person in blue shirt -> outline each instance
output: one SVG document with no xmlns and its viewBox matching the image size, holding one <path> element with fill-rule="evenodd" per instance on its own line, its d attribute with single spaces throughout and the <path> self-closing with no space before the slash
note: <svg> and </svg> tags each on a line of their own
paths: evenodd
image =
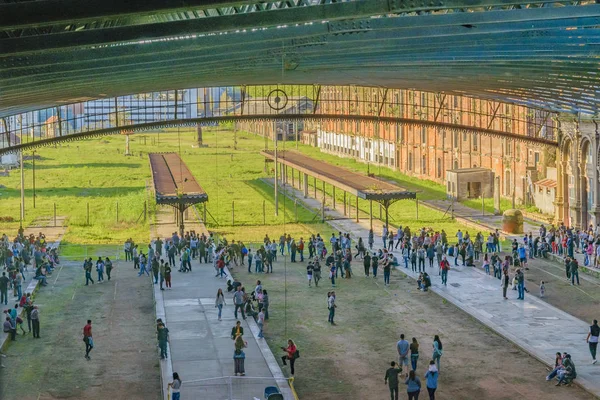
<svg viewBox="0 0 600 400">
<path fill-rule="evenodd" d="M 430 400 L 435 400 L 435 392 L 437 388 L 439 373 L 434 360 L 431 360 L 430 362 L 428 371 L 425 374 L 426 381 L 426 385 Z"/>
<path fill-rule="evenodd" d="M 407 386 L 408 400 L 418 400 L 419 395 L 421 386 L 420 379 L 416 375 L 414 370 L 411 370 L 408 377 L 405 382 Z"/>
<path fill-rule="evenodd" d="M 521 266 L 526 268 L 527 265 L 526 250 L 523 244 L 521 244 L 518 249 L 518 255 Z"/>
<path fill-rule="evenodd" d="M 405 340 L 405 335 L 401 333 L 400 339 L 397 343 L 397 349 L 399 357 L 399 361 L 398 364 L 401 369 L 404 366 L 408 366 L 409 350 L 410 346 L 409 342 Z"/>
</svg>

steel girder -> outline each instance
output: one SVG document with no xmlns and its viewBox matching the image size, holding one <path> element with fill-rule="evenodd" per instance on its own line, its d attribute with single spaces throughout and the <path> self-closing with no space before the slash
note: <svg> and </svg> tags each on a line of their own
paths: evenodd
<svg viewBox="0 0 600 400">
<path fill-rule="evenodd" d="M 70 21 L 73 31 L 63 31 L 60 27 L 47 25 L 39 15 L 28 16 L 20 22 L 2 15 L 2 11 L 47 5 L 61 0 L 42 0 L 37 2 L 0 5 L 0 27 L 36 29 L 24 37 L 0 40 L 0 115 L 68 101 L 77 97 L 95 97 L 149 91 L 155 88 L 201 86 L 213 84 L 272 83 L 274 78 L 293 83 L 362 83 L 393 87 L 421 87 L 429 90 L 462 93 L 561 110 L 596 112 L 599 101 L 596 97 L 600 16 L 600 6 L 569 2 L 559 3 L 530 2 L 526 9 L 511 1 L 497 0 L 410 2 L 399 0 L 376 0 L 343 2 L 312 0 L 280 2 L 239 2 L 239 7 L 223 0 L 175 2 L 151 0 L 141 11 L 141 17 L 132 15 L 130 4 L 120 4 L 95 10 L 77 6 L 62 17 L 51 9 L 47 24 Z M 107 28 L 92 29 L 97 18 L 114 18 Z M 87 6 L 99 0 L 83 0 Z M 201 9 L 210 11 L 195 15 Z"/>
</svg>

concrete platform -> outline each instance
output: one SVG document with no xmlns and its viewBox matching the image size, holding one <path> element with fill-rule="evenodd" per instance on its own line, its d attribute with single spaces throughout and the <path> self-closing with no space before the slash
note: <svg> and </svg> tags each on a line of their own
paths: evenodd
<svg viewBox="0 0 600 400">
<path fill-rule="evenodd" d="M 286 399 L 294 399 L 288 383 L 264 339 L 257 339 L 258 329 L 253 319 L 242 320 L 245 334 L 244 338 L 247 342 L 245 366 L 246 376 L 235 378 L 233 357 L 234 345 L 230 336 L 231 330 L 235 323 L 232 294 L 226 292 L 226 279 L 216 278 L 212 264 L 199 264 L 197 260 L 192 260 L 192 273 L 173 272 L 172 283 L 173 289 L 160 291 L 157 284 L 154 288 L 157 312 L 157 317 L 162 318 L 170 332 L 169 359 L 160 362 L 164 388 L 171 379 L 172 371 L 178 372 L 183 382 L 181 393 L 184 399 L 218 400 L 229 399 L 251 400 L 255 398 L 262 399 L 265 386 L 279 386 Z M 218 321 L 218 311 L 214 306 L 216 294 L 220 287 L 225 294 L 226 305 L 223 309 L 222 321 Z"/>
<path fill-rule="evenodd" d="M 442 286 L 437 267 L 426 269 L 432 279 L 431 290 L 463 310 L 500 335 L 506 338 L 531 355 L 549 366 L 553 366 L 555 353 L 565 351 L 571 354 L 577 368 L 578 376 L 576 383 L 595 395 L 600 397 L 600 364 L 592 365 L 589 351 L 585 340 L 590 324 L 579 319 L 533 296 L 525 295 L 525 301 L 517 300 L 517 291 L 509 290 L 508 294 L 509 300 L 503 299 L 499 280 L 485 274 L 482 269 L 475 267 L 454 267 L 454 258 L 450 257 L 451 269 L 448 275 L 448 286 Z M 326 215 L 337 219 L 329 222 L 335 229 L 344 232 L 350 232 L 355 238 L 362 237 L 366 244 L 368 238 L 369 220 L 363 220 L 358 223 L 350 219 L 343 219 L 343 215 L 335 210 L 327 210 Z M 304 199 L 301 191 L 287 185 L 286 192 L 310 208 L 319 209 L 321 205 L 319 201 L 311 198 Z M 416 279 L 419 275 L 401 266 L 396 270 Z M 377 221 L 374 232 L 381 232 L 381 222 Z M 399 260 L 403 260 L 400 252 L 394 251 Z M 379 248 L 377 240 L 375 248 Z"/>
</svg>

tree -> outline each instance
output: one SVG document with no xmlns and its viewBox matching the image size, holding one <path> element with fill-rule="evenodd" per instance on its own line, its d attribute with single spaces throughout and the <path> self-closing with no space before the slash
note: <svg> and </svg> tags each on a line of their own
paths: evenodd
<svg viewBox="0 0 600 400">
<path fill-rule="evenodd" d="M 111 127 L 127 126 L 131 124 L 131 115 L 129 111 L 127 111 L 126 107 L 122 106 L 117 108 L 117 112 L 109 114 L 109 122 Z M 129 135 L 133 134 L 133 130 L 129 129 L 124 129 L 120 131 L 120 134 L 125 135 L 126 138 L 125 143 L 125 155 L 127 156 L 131 155 L 130 150 L 130 140 Z"/>
</svg>

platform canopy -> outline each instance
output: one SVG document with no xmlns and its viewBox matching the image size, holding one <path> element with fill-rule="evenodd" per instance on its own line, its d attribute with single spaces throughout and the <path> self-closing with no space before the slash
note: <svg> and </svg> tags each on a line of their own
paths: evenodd
<svg viewBox="0 0 600 400">
<path fill-rule="evenodd" d="M 180 88 L 256 84 L 355 84 L 393 88 L 403 88 L 495 99 L 558 111 L 596 113 L 600 104 L 599 75 L 600 4 L 593 1 L 446 0 L 418 1 L 384 0 L 298 0 L 276 1 L 242 0 L 154 0 L 134 1 L 112 0 L 0 0 L 0 117 L 27 111 L 99 98 Z"/>
<path fill-rule="evenodd" d="M 279 151 L 277 155 L 277 162 L 302 172 L 310 176 L 332 185 L 346 192 L 359 198 L 389 204 L 394 201 L 408 199 L 416 199 L 416 193 L 404 189 L 394 184 L 383 181 L 379 179 L 354 172 L 348 170 L 307 156 L 295 151 Z M 275 160 L 275 152 L 271 150 L 265 150 L 260 153 L 270 160 Z"/>
<path fill-rule="evenodd" d="M 175 153 L 150 153 L 149 156 L 156 199 L 157 204 L 177 205 L 182 204 L 189 205 L 207 201 L 209 197 L 197 182 L 194 177 L 180 157 Z"/>
</svg>

